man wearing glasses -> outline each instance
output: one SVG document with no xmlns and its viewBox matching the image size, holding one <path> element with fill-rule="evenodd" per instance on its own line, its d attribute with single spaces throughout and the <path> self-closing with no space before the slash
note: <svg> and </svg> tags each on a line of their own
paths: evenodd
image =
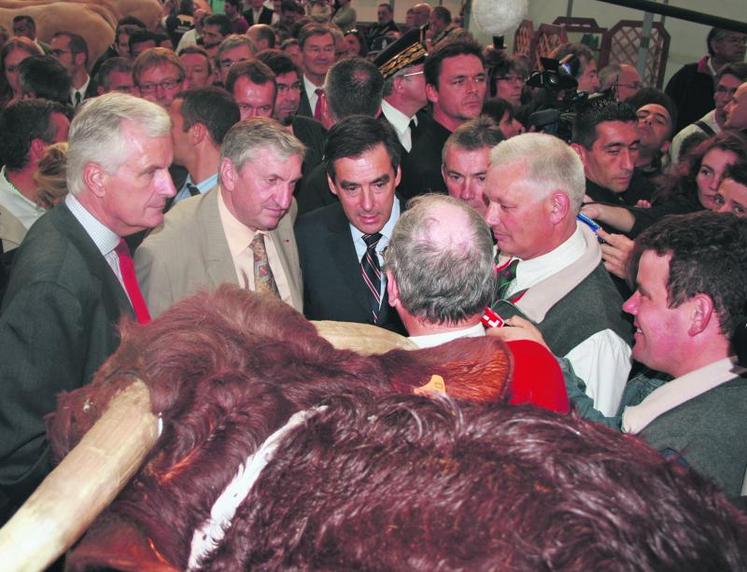
<svg viewBox="0 0 747 572">
<path fill-rule="evenodd" d="M 227 81 L 228 72 L 234 64 L 248 61 L 254 57 L 252 42 L 247 36 L 232 34 L 223 40 L 218 48 L 217 58 L 219 65 L 219 75 L 221 82 L 225 85 Z"/>
<path fill-rule="evenodd" d="M 149 49 L 139 55 L 135 61 L 133 68 L 133 78 L 142 98 L 158 104 L 165 108 L 169 106 L 178 92 L 182 91 L 185 77 L 185 70 L 182 63 L 173 51 L 158 47 Z"/>
</svg>

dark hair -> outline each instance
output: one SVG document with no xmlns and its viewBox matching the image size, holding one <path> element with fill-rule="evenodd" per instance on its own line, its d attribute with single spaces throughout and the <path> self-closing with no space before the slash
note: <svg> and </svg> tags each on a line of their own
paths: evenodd
<svg viewBox="0 0 747 572">
<path fill-rule="evenodd" d="M 721 67 L 718 72 L 716 76 L 716 81 L 717 83 L 723 76 L 730 75 L 734 76 L 743 82 L 747 79 L 747 63 L 730 63 Z"/>
<path fill-rule="evenodd" d="M 282 50 L 273 48 L 269 48 L 261 51 L 256 55 L 256 59 L 262 62 L 268 66 L 276 76 L 282 75 L 293 72 L 297 73 L 300 78 L 301 72 L 295 65 L 290 57 Z"/>
<path fill-rule="evenodd" d="M 429 53 L 424 62 L 424 74 L 426 83 L 432 85 L 437 89 L 443 60 L 461 55 L 472 55 L 478 58 L 484 66 L 484 59 L 480 45 L 473 41 L 465 39 L 458 39 L 439 43 L 436 48 Z"/>
<path fill-rule="evenodd" d="M 500 98 L 493 98 L 491 99 L 486 99 L 483 105 L 481 115 L 489 117 L 497 124 L 501 122 L 505 113 L 508 113 L 510 118 L 514 118 L 516 117 L 514 106 L 507 100 Z"/>
<path fill-rule="evenodd" d="M 183 120 L 183 131 L 185 132 L 196 123 L 200 123 L 206 127 L 214 143 L 218 146 L 222 144 L 224 136 L 232 126 L 240 120 L 240 110 L 230 93 L 220 87 L 204 87 L 186 90 L 176 95 L 175 99 L 182 99 L 181 113 Z"/>
<path fill-rule="evenodd" d="M 69 110 L 64 106 L 56 102 L 40 99 L 29 99 L 14 101 L 6 107 L 0 116 L 0 133 L 4 133 L 0 140 L 0 157 L 8 170 L 15 171 L 22 169 L 28 164 L 30 147 L 33 140 L 38 139 L 50 144 L 54 142 L 56 131 L 55 125 L 51 121 L 51 114 L 60 113 L 68 117 L 70 116 Z"/>
<path fill-rule="evenodd" d="M 313 22 L 303 26 L 299 32 L 298 39 L 299 46 L 303 49 L 305 43 L 308 38 L 313 36 L 330 35 L 334 38 L 331 26 L 328 24 Z"/>
<path fill-rule="evenodd" d="M 600 103 L 594 103 L 588 106 L 577 114 L 573 126 L 572 141 L 583 146 L 587 149 L 591 149 L 598 136 L 596 127 L 601 123 L 608 122 L 632 122 L 637 123 L 637 117 L 634 108 L 626 102 L 608 101 L 604 101 Z"/>
<path fill-rule="evenodd" d="M 333 181 L 335 180 L 334 162 L 339 159 L 357 157 L 379 145 L 383 144 L 391 160 L 395 173 L 400 165 L 400 143 L 392 127 L 387 123 L 370 116 L 360 115 L 354 115 L 345 118 L 338 122 L 330 129 L 324 151 L 324 156 L 326 172 Z"/>
<path fill-rule="evenodd" d="M 527 68 L 525 64 L 521 59 L 507 54 L 505 50 L 497 50 L 491 46 L 485 49 L 483 53 L 487 70 L 488 76 L 489 96 L 494 98 L 497 94 L 497 81 L 511 72 L 516 72 L 521 73 L 525 78 L 527 75 Z"/>
<path fill-rule="evenodd" d="M 350 35 L 354 35 L 358 40 L 360 48 L 361 53 L 357 54 L 358 56 L 366 58 L 368 54 L 368 43 L 362 32 L 358 28 L 354 28 L 350 29 L 344 33 L 344 36 Z"/>
<path fill-rule="evenodd" d="M 442 22 L 447 25 L 451 24 L 452 20 L 452 16 L 450 11 L 446 8 L 442 6 L 434 6 L 431 11 L 431 15 L 432 14 Z"/>
<path fill-rule="evenodd" d="M 47 99 L 64 104 L 68 103 L 70 98 L 71 78 L 64 66 L 53 56 L 32 56 L 24 60 L 19 66 L 19 77 L 22 93 L 32 95 L 37 98 Z"/>
<path fill-rule="evenodd" d="M 23 22 L 26 22 L 29 26 L 35 33 L 36 29 L 35 19 L 29 15 L 21 14 L 23 15 L 17 15 L 13 17 L 12 21 L 12 25 Z"/>
<path fill-rule="evenodd" d="M 148 29 L 145 23 L 137 17 L 129 15 L 122 18 L 118 20 L 117 25 L 117 33 L 119 33 L 120 28 L 124 26 L 135 26 L 142 29 Z"/>
<path fill-rule="evenodd" d="M 713 56 L 714 54 L 711 44 L 714 41 L 720 40 L 725 34 L 729 33 L 729 31 L 724 29 L 713 27 L 709 32 L 706 39 L 707 45 L 707 49 L 710 56 Z"/>
<path fill-rule="evenodd" d="M 355 57 L 343 59 L 334 64 L 328 71 L 325 82 L 325 92 L 330 112 L 337 121 L 352 115 L 364 115 L 375 116 L 379 109 L 382 101 L 384 80 L 382 74 L 373 63 L 362 58 Z"/>
<path fill-rule="evenodd" d="M 214 25 L 219 26 L 219 33 L 225 37 L 231 33 L 231 23 L 228 17 L 223 14 L 213 14 L 206 17 L 203 22 L 203 26 Z"/>
<path fill-rule="evenodd" d="M 660 256 L 671 255 L 667 283 L 668 307 L 676 308 L 698 294 L 706 294 L 712 299 L 722 333 L 730 339 L 744 313 L 744 309 L 747 302 L 747 220 L 738 218 L 730 213 L 715 213 L 708 210 L 684 215 L 672 215 L 666 217 L 640 234 L 636 240 L 630 264 L 630 280 L 635 281 L 641 256 L 645 251 L 650 250 Z"/>
<path fill-rule="evenodd" d="M 660 105 L 666 109 L 670 116 L 671 120 L 670 139 L 677 124 L 677 107 L 673 100 L 664 92 L 654 87 L 643 87 L 625 101 L 635 110 L 639 110 L 642 106 L 650 104 L 656 104 Z"/>
<path fill-rule="evenodd" d="M 236 82 L 240 77 L 247 77 L 253 84 L 262 85 L 271 82 L 276 89 L 276 77 L 272 70 L 264 63 L 257 59 L 245 61 L 236 63 L 231 66 L 225 81 L 225 86 L 229 93 L 233 94 L 233 90 Z"/>
<path fill-rule="evenodd" d="M 128 40 L 128 46 L 130 54 L 133 55 L 133 48 L 135 45 L 151 41 L 155 43 L 154 47 L 158 47 L 161 39 L 159 35 L 146 29 L 136 29 L 130 33 Z"/>
<path fill-rule="evenodd" d="M 678 197 L 688 200 L 697 197 L 698 191 L 696 177 L 701 167 L 702 161 L 706 154 L 713 149 L 718 149 L 734 153 L 739 161 L 747 161 L 747 139 L 741 133 L 725 131 L 716 135 L 707 138 L 695 146 L 692 150 L 688 152 L 671 173 L 662 177 L 658 181 L 659 190 L 653 195 L 656 203 L 670 201 Z"/>
<path fill-rule="evenodd" d="M 742 159 L 727 167 L 723 175 L 723 179 L 730 179 L 743 186 L 747 186 L 747 160 Z"/>
<path fill-rule="evenodd" d="M 88 64 L 89 52 L 87 42 L 82 36 L 76 33 L 65 31 L 58 31 L 52 37 L 53 39 L 59 37 L 67 37 L 69 41 L 68 47 L 73 54 L 81 53 L 85 53 L 85 63 Z"/>
<path fill-rule="evenodd" d="M 225 0 L 225 4 L 228 4 L 240 10 L 242 2 L 242 0 Z"/>
<path fill-rule="evenodd" d="M 94 79 L 95 84 L 108 90 L 109 86 L 109 77 L 112 72 L 123 72 L 132 74 L 132 63 L 129 59 L 121 57 L 112 57 L 103 62 L 99 68 Z"/>
<path fill-rule="evenodd" d="M 458 127 L 448 138 L 444 144 L 442 153 L 442 157 L 445 157 L 447 150 L 452 146 L 461 148 L 467 151 L 473 151 L 485 148 L 485 147 L 492 148 L 505 139 L 505 137 L 491 114 L 485 114 L 485 107 L 483 107 L 483 115 L 465 122 Z M 510 109 L 510 104 L 504 100 L 495 100 L 496 102 L 503 102 L 509 105 L 507 109 Z M 499 116 L 502 117 L 503 113 Z"/>
<path fill-rule="evenodd" d="M 5 61 L 7 56 L 14 50 L 22 50 L 29 54 L 29 56 L 38 55 L 43 55 L 43 51 L 31 40 L 24 36 L 18 36 L 10 39 L 4 44 L 0 50 L 0 90 L 1 92 L 0 101 L 4 103 L 8 101 L 13 95 L 10 86 L 7 81 L 5 74 Z"/>
</svg>

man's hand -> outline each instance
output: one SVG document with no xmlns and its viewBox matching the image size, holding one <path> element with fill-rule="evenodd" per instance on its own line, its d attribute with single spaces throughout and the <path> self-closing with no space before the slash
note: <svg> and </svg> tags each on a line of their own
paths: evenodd
<svg viewBox="0 0 747 572">
<path fill-rule="evenodd" d="M 547 345 L 539 329 L 531 322 L 519 316 L 514 316 L 506 320 L 504 326 L 499 328 L 486 328 L 487 335 L 498 337 L 505 341 L 528 340 L 537 342 L 547 348 Z"/>
<path fill-rule="evenodd" d="M 628 266 L 634 245 L 634 241 L 621 234 L 610 234 L 601 229 L 597 234 L 606 242 L 601 247 L 604 265 L 608 272 L 622 279 L 627 279 L 627 274 Z"/>
</svg>

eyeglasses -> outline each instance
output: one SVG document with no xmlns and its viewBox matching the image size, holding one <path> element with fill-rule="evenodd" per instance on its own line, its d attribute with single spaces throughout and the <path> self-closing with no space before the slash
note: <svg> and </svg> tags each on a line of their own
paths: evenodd
<svg viewBox="0 0 747 572">
<path fill-rule="evenodd" d="M 139 85 L 140 91 L 144 93 L 150 93 L 155 92 L 159 88 L 162 90 L 171 90 L 177 87 L 181 84 L 183 80 L 174 79 L 170 79 L 157 83 L 150 83 Z"/>
<path fill-rule="evenodd" d="M 400 76 L 404 78 L 411 77 L 425 74 L 423 70 L 419 71 L 406 73 Z"/>
<path fill-rule="evenodd" d="M 249 58 L 240 58 L 235 60 L 227 59 L 220 60 L 220 67 L 224 69 L 230 69 L 234 64 L 243 62 L 248 61 L 251 59 Z"/>
</svg>

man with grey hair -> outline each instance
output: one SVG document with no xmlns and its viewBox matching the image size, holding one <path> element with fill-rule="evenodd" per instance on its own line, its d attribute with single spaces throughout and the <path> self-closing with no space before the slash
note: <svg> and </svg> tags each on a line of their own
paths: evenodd
<svg viewBox="0 0 747 572">
<path fill-rule="evenodd" d="M 431 347 L 457 338 L 484 336 L 484 330 L 481 321 L 483 310 L 492 300 L 496 285 L 496 276 L 493 258 L 493 242 L 489 227 L 476 211 L 457 199 L 442 195 L 422 195 L 411 200 L 408 210 L 397 221 L 384 256 L 389 302 L 399 315 L 412 340 L 420 347 Z"/>
<path fill-rule="evenodd" d="M 164 225 L 149 235 L 136 252 L 136 269 L 146 299 L 154 315 L 158 315 L 179 300 L 200 290 L 217 288 L 221 283 L 232 283 L 251 290 L 273 294 L 300 311 L 302 307 L 302 282 L 296 243 L 293 232 L 296 210 L 293 194 L 295 185 L 300 178 L 305 147 L 276 121 L 267 117 L 238 122 L 226 134 L 220 149 L 219 186 L 204 194 L 183 200 L 166 214 Z"/>
<path fill-rule="evenodd" d="M 583 164 L 576 153 L 561 140 L 549 135 L 532 133 L 517 136 L 498 144 L 491 152 L 485 192 L 488 200 L 486 221 L 492 228 L 500 254 L 498 261 L 498 284 L 493 310 L 503 319 L 519 314 L 537 324 L 554 354 L 567 357 L 580 377 L 594 382 L 587 385 L 587 392 L 597 408 L 612 416 L 617 410 L 630 368 L 630 324 L 625 321 L 621 309 L 622 300 L 601 262 L 601 251 L 595 235 L 587 226 L 577 220 L 584 195 L 585 183 Z"/>
<path fill-rule="evenodd" d="M 216 58 L 219 66 L 219 76 L 221 83 L 225 84 L 230 70 L 237 63 L 248 61 L 253 59 L 255 51 L 253 43 L 249 37 L 243 35 L 233 34 L 224 39 L 219 46 Z"/>
<path fill-rule="evenodd" d="M 622 102 L 627 100 L 635 94 L 643 85 L 640 75 L 636 67 L 631 64 L 612 62 L 599 71 L 599 78 L 601 85 L 601 90 L 614 89 L 615 94 L 618 101 Z"/>
<path fill-rule="evenodd" d="M 84 104 L 70 126 L 67 165 L 68 196 L 34 224 L 19 248 L 0 314 L 0 516 L 0 523 L 9 517 L 51 469 L 50 450 L 45 438 L 44 416 L 55 409 L 57 394 L 85 385 L 118 344 L 116 326 L 123 315 L 142 322 L 149 321 L 148 309 L 137 286 L 131 259 L 122 237 L 161 224 L 165 201 L 176 193 L 168 173 L 172 152 L 169 115 L 156 104 L 121 93 L 109 93 Z"/>
</svg>

